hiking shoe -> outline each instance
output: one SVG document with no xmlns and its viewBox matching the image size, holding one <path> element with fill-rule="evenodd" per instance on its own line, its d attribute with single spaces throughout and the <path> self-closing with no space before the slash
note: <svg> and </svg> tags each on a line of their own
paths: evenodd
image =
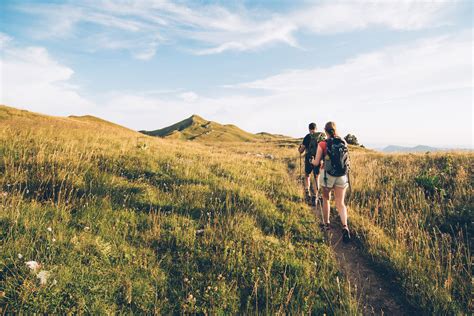
<svg viewBox="0 0 474 316">
<path fill-rule="evenodd" d="M 351 241 L 351 238 L 349 230 L 347 227 L 344 227 L 342 231 L 343 240 L 346 244 L 347 243 Z"/>
<path fill-rule="evenodd" d="M 320 223 L 320 226 L 319 224 L 321 231 L 326 232 L 326 231 L 330 231 L 331 227 L 330 228 L 330 223 Z"/>
<path fill-rule="evenodd" d="M 311 201 L 312 206 L 316 206 L 317 197 L 316 196 L 312 196 Z"/>
<path fill-rule="evenodd" d="M 311 196 L 308 191 L 307 193 L 306 191 L 305 196 L 305 202 L 310 205 L 311 205 Z"/>
</svg>

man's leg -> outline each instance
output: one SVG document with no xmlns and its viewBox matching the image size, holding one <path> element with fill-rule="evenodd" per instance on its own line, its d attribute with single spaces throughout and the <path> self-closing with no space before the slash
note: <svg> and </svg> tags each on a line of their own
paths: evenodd
<svg viewBox="0 0 474 316">
<path fill-rule="evenodd" d="M 311 201 L 311 175 L 313 167 L 312 166 L 310 162 L 306 157 L 305 160 L 305 179 L 304 183 L 305 189 L 305 198 L 307 203 L 310 203 Z"/>
<path fill-rule="evenodd" d="M 311 193 L 310 186 L 311 188 L 310 179 L 310 175 L 307 175 L 305 179 L 305 199 L 307 204 L 311 203 Z"/>
<path fill-rule="evenodd" d="M 306 191 L 309 192 L 310 192 L 310 184 L 311 186 L 310 179 L 310 174 L 305 173 L 307 174 L 305 174 L 305 179 L 304 186 Z"/>
<path fill-rule="evenodd" d="M 316 206 L 316 202 L 318 198 L 319 186 L 319 175 L 318 171 L 320 171 L 315 169 L 313 171 L 314 181 L 314 185 L 312 189 L 312 205 L 315 206 Z"/>
</svg>

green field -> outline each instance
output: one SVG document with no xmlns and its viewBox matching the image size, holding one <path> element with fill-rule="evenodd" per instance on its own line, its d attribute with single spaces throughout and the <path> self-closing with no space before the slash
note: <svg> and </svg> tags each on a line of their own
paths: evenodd
<svg viewBox="0 0 474 316">
<path fill-rule="evenodd" d="M 161 138 L 144 135 L 93 117 L 50 117 L 1 106 L 0 111 L 0 304 L 1 312 L 82 313 L 269 313 L 356 314 L 360 311 L 356 296 L 339 270 L 332 251 L 318 229 L 318 219 L 302 201 L 302 192 L 297 180 L 298 164 L 294 140 L 269 135 L 251 136 L 244 141 L 220 142 L 208 136 L 199 141 L 189 141 L 190 130 L 179 131 L 181 137 Z M 349 218 L 365 254 L 373 259 L 375 265 L 395 278 L 409 301 L 427 313 L 468 314 L 472 308 L 471 257 L 473 227 L 472 173 L 474 154 L 468 153 L 401 155 L 386 155 L 351 147 L 353 188 L 349 205 Z M 25 263 L 33 260 L 42 265 L 33 272 Z"/>
</svg>

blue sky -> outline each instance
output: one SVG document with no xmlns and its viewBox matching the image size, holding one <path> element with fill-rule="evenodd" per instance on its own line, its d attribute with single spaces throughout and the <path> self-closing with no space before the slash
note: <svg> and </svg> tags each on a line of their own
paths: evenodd
<svg viewBox="0 0 474 316">
<path fill-rule="evenodd" d="M 0 103 L 52 115 L 91 114 L 138 130 L 162 128 L 195 113 L 211 120 L 235 124 L 251 132 L 265 131 L 302 137 L 309 122 L 314 121 L 320 126 L 330 119 L 337 122 L 342 134 L 355 133 L 364 144 L 374 147 L 390 144 L 413 145 L 424 144 L 442 147 L 472 147 L 473 97 L 472 54 L 473 4 L 469 1 L 165 1 L 3 1 L 0 5 Z"/>
</svg>

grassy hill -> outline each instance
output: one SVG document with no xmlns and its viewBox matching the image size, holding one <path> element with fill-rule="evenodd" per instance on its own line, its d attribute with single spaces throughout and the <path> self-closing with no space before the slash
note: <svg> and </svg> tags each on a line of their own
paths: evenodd
<svg viewBox="0 0 474 316">
<path fill-rule="evenodd" d="M 48 129 L 49 130 L 53 130 L 57 128 L 63 132 L 65 125 L 70 130 L 90 130 L 97 129 L 97 133 L 104 132 L 109 134 L 118 131 L 130 135 L 141 136 L 136 132 L 127 128 L 90 115 L 82 116 L 57 117 L 40 114 L 3 105 L 0 105 L 0 122 L 3 128 L 11 128 L 15 130 L 34 130 L 36 127 L 40 130 Z"/>
<path fill-rule="evenodd" d="M 384 154 L 372 152 L 361 152 L 352 154 L 352 195 L 350 199 L 350 221 L 356 232 L 366 254 L 373 259 L 374 263 L 398 283 L 403 289 L 409 301 L 415 306 L 419 306 L 426 314 L 467 314 L 474 306 L 472 298 L 471 263 L 473 250 L 474 222 L 473 178 L 474 154 L 463 152 L 420 154 Z"/>
<path fill-rule="evenodd" d="M 235 143 L 189 142 L 178 139 L 151 137 L 93 117 L 52 117 L 0 106 L 0 312 L 97 313 L 270 313 L 353 314 L 358 312 L 357 293 L 345 280 L 338 268 L 332 250 L 324 242 L 317 226 L 319 220 L 301 200 L 301 190 L 294 178 L 300 171 L 294 143 L 250 141 Z M 392 279 L 411 303 L 427 314 L 468 314 L 473 307 L 471 258 L 474 232 L 473 169 L 474 153 L 382 154 L 351 146 L 352 186 L 349 202 L 349 222 L 361 250 L 386 277 Z M 42 266 L 33 272 L 25 263 L 34 260 Z"/>
<path fill-rule="evenodd" d="M 249 133 L 231 124 L 224 125 L 216 122 L 206 120 L 197 115 L 192 115 L 191 117 L 167 127 L 152 131 L 140 131 L 147 135 L 166 138 L 192 140 L 209 141 L 232 142 L 245 142 L 285 140 L 295 141 L 289 137 L 281 135 L 275 135 L 263 132 L 256 134 Z"/>
<path fill-rule="evenodd" d="M 207 145 L 143 136 L 141 142 L 137 144 L 139 133 L 93 118 L 65 118 L 46 116 L 1 106 L 0 131 L 0 307 L 3 313 L 23 312 L 66 313 L 208 313 L 349 313 L 356 308 L 343 279 L 338 283 L 332 282 L 340 276 L 329 247 L 325 245 L 309 208 L 301 203 L 300 189 L 288 172 L 287 148 L 272 151 L 276 159 L 257 158 L 248 146 L 244 153 L 224 148 L 212 148 Z M 35 270 L 28 268 L 33 260 L 40 266 Z M 271 149 L 259 147 L 258 151 Z"/>
</svg>

